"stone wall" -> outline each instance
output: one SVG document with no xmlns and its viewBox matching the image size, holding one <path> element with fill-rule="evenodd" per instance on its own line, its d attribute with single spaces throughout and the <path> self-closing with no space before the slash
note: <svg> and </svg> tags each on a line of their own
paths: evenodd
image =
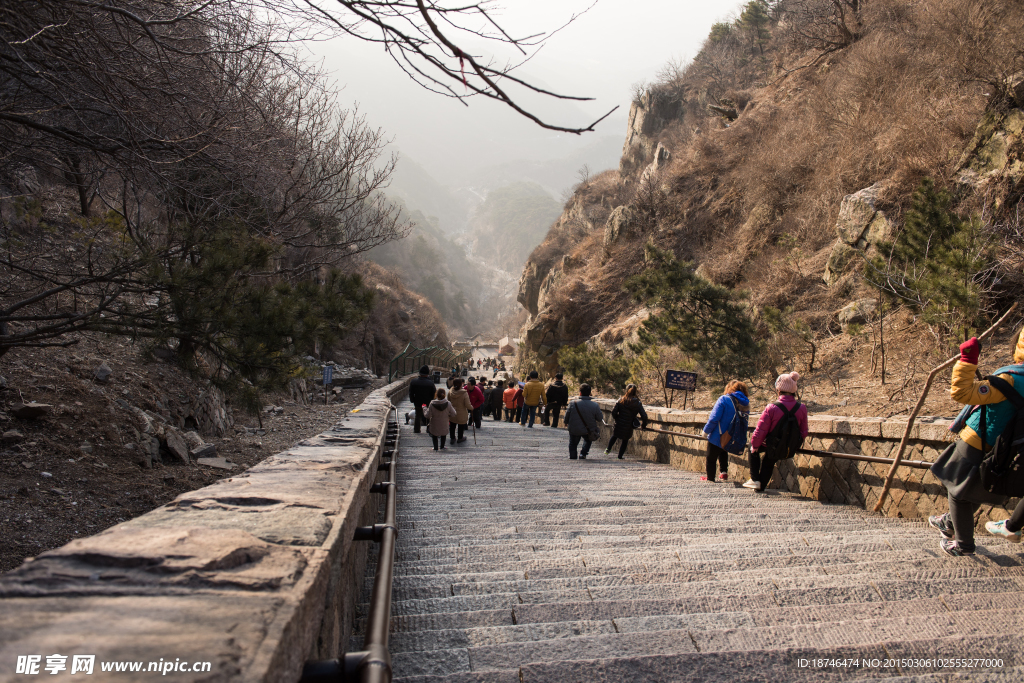
<svg viewBox="0 0 1024 683">
<path fill-rule="evenodd" d="M 258 464 L 242 474 L 183 495 L 148 514 L 45 553 L 0 578 L 0 681 L 24 680 L 14 672 L 18 656 L 42 655 L 40 673 L 44 674 L 48 655 L 66 655 L 66 675 L 70 674 L 73 655 L 96 655 L 95 673 L 104 661 L 141 662 L 145 672 L 150 662 L 212 662 L 211 672 L 187 680 L 247 682 L 297 680 L 305 661 L 339 656 L 350 634 L 371 543 L 353 543 L 354 528 L 374 522 L 380 497 L 369 493 L 370 486 L 384 474 L 377 472 L 391 399 L 404 399 L 411 378 L 406 378 L 374 392 L 340 424 Z"/>
<path fill-rule="evenodd" d="M 849 504 L 872 510 L 876 503 L 890 465 L 797 453 L 793 459 L 779 463 L 767 488 L 787 491 L 827 503 Z M 807 449 L 894 458 L 906 426 L 905 419 L 859 418 L 812 414 L 809 418 L 809 435 L 803 446 Z M 901 466 L 881 512 L 890 517 L 921 518 L 948 511 L 945 487 L 927 470 Z M 705 468 L 706 441 L 651 432 L 635 431 L 628 452 L 647 460 L 669 464 L 676 468 L 703 473 Z M 941 451 L 955 439 L 948 429 L 950 420 L 925 416 L 916 420 L 903 459 L 933 462 Z M 652 427 L 700 435 L 709 411 L 683 411 L 645 405 Z M 1017 502 L 1014 498 L 1004 507 L 982 506 L 976 518 L 979 527 L 987 521 L 1007 518 Z M 729 480 L 745 481 L 749 476 L 748 461 L 745 455 L 730 455 Z M 597 399 L 610 426 L 614 400 Z M 611 427 L 603 429 L 604 443 L 611 434 Z M 751 414 L 751 428 L 756 422 L 757 414 Z"/>
</svg>

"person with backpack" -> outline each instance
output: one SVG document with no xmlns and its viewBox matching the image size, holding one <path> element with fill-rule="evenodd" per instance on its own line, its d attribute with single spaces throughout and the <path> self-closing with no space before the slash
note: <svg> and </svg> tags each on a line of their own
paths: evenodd
<svg viewBox="0 0 1024 683">
<path fill-rule="evenodd" d="M 435 386 L 433 380 L 430 376 L 430 369 L 428 365 L 424 365 L 420 368 L 418 377 L 412 380 L 409 390 L 409 399 L 413 403 L 415 414 L 414 433 L 421 433 L 421 427 L 427 420 L 423 410 L 425 405 L 431 402 L 435 395 Z"/>
<path fill-rule="evenodd" d="M 647 427 L 648 417 L 638 396 L 637 385 L 628 383 L 624 394 L 615 405 L 612 412 L 614 423 L 613 434 L 605 451 L 605 455 L 609 455 L 616 440 L 621 440 L 617 458 L 622 460 L 629 441 L 632 437 L 635 427 Z"/>
<path fill-rule="evenodd" d="M 770 482 L 776 463 L 781 460 L 792 458 L 808 434 L 807 408 L 796 397 L 800 376 L 796 371 L 779 375 L 775 384 L 779 399 L 765 408 L 759 419 L 750 443 L 750 479 L 742 485 L 757 492 L 763 491 Z"/>
<path fill-rule="evenodd" d="M 600 426 L 605 424 L 600 406 L 591 399 L 591 386 L 585 383 L 580 385 L 580 394 L 577 400 L 568 405 L 565 418 L 566 427 L 569 433 L 569 459 L 586 459 L 592 443 L 600 437 Z M 577 449 L 581 439 L 585 442 L 578 454 Z"/>
<path fill-rule="evenodd" d="M 746 445 L 749 416 L 748 386 L 740 380 L 732 380 L 726 386 L 723 394 L 716 402 L 702 431 L 708 439 L 706 458 L 706 476 L 701 477 L 701 481 L 716 482 L 716 463 L 720 472 L 719 478 L 722 482 L 728 480 L 727 470 L 729 453 L 741 454 Z"/>
<path fill-rule="evenodd" d="M 446 389 L 438 388 L 436 392 L 436 398 L 431 401 L 427 409 L 428 418 L 427 429 L 432 438 L 434 450 L 445 449 L 445 442 L 449 433 L 450 425 L 457 415 L 455 408 L 446 398 Z"/>
<path fill-rule="evenodd" d="M 1004 505 L 1009 495 L 985 481 L 988 470 L 986 452 L 991 456 L 1013 448 L 1014 435 L 1010 435 L 1008 444 L 1005 430 L 1016 425 L 1023 405 L 1020 392 L 1024 390 L 1024 329 L 1016 341 L 1013 359 L 1015 364 L 1001 368 L 983 380 L 975 379 L 982 345 L 975 336 L 960 345 L 961 357 L 953 367 L 950 393 L 953 400 L 966 406 L 950 428 L 958 432 L 958 439 L 941 453 L 930 470 L 947 488 L 949 513 L 929 517 L 929 525 L 941 532 L 940 549 L 950 556 L 974 555 L 976 549 L 974 536 L 975 514 L 981 505 Z M 1020 526 L 1024 526 L 1024 512 L 1019 516 L 1015 513 L 1011 520 L 986 524 L 986 531 L 1013 541 L 1020 541 Z"/>
</svg>

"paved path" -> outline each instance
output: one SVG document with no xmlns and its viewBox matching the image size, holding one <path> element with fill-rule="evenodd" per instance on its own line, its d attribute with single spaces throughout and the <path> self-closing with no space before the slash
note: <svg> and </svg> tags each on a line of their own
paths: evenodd
<svg viewBox="0 0 1024 683">
<path fill-rule="evenodd" d="M 538 426 L 532 430 L 486 419 L 476 441 L 434 453 L 429 437 L 404 426 L 398 472 L 400 533 L 394 588 L 392 653 L 396 680 L 468 682 L 675 681 L 779 681 L 922 676 L 921 681 L 1023 681 L 1024 557 L 1021 547 L 988 536 L 974 558 L 950 558 L 938 551 L 938 534 L 921 522 L 882 518 L 852 507 L 824 505 L 779 493 L 755 494 L 735 483 L 707 484 L 696 474 L 603 454 L 603 443 L 585 462 L 567 459 L 567 432 Z M 886 660 L 937 658 L 1003 658 L 1004 669 L 943 669 L 902 662 L 886 667 Z M 860 666 L 800 667 L 800 659 L 854 659 Z"/>
</svg>

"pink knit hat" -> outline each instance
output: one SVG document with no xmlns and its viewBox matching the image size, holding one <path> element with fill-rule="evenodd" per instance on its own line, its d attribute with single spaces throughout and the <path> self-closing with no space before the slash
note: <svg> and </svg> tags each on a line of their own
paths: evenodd
<svg viewBox="0 0 1024 683">
<path fill-rule="evenodd" d="M 795 394 L 798 390 L 797 383 L 801 376 L 795 371 L 787 374 L 785 373 L 779 376 L 776 381 L 775 386 L 778 392 L 782 393 L 783 392 Z"/>
</svg>

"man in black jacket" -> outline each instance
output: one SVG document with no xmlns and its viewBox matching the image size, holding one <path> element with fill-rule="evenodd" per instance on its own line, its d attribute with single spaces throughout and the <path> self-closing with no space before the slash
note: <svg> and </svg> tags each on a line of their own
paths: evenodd
<svg viewBox="0 0 1024 683">
<path fill-rule="evenodd" d="M 411 382 L 409 390 L 409 398 L 414 406 L 415 414 L 414 433 L 421 433 L 421 426 L 426 423 L 426 419 L 423 413 L 423 406 L 430 403 L 433 399 L 435 395 L 435 386 L 433 381 L 430 377 L 430 370 L 429 366 L 425 365 L 420 368 L 418 377 Z"/>
<path fill-rule="evenodd" d="M 544 419 L 544 424 L 557 428 L 561 409 L 567 405 L 569 396 L 567 385 L 564 385 L 562 373 L 557 373 L 555 382 L 548 386 L 546 393 L 547 410 Z"/>
</svg>

